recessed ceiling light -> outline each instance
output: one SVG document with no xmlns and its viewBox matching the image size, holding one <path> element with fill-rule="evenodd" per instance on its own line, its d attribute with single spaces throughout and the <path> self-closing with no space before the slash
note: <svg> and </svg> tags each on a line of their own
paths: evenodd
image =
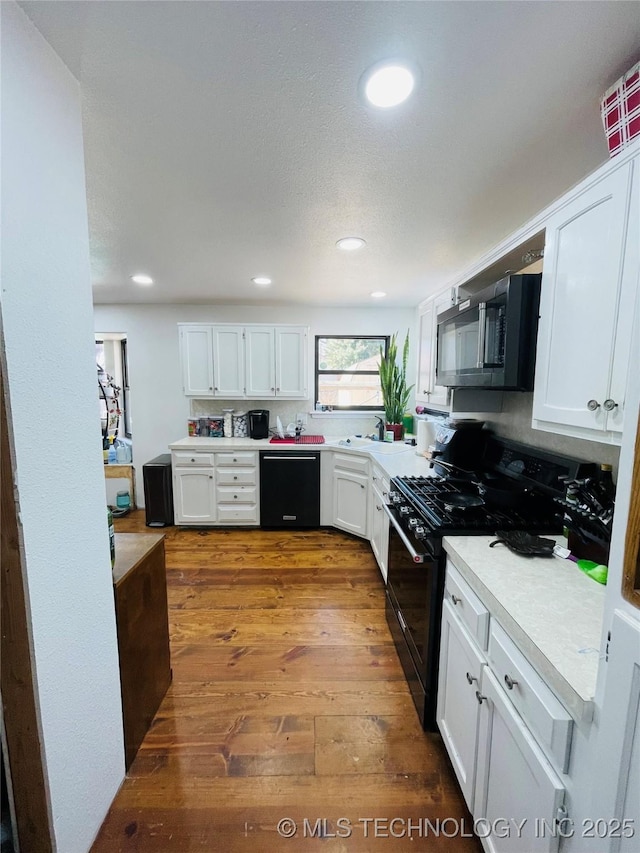
<svg viewBox="0 0 640 853">
<path fill-rule="evenodd" d="M 366 242 L 363 238 L 357 237 L 346 237 L 337 241 L 336 246 L 343 251 L 353 251 L 361 248 L 365 246 Z"/>
<path fill-rule="evenodd" d="M 381 291 L 375 291 L 369 295 L 373 298 L 378 299 L 382 298 L 386 296 L 386 293 Z"/>
<path fill-rule="evenodd" d="M 395 106 L 405 101 L 414 89 L 416 76 L 414 72 L 405 63 L 390 61 L 375 65 L 364 74 L 364 94 L 368 102 L 374 106 L 382 108 L 387 108 Z"/>
<path fill-rule="evenodd" d="M 268 286 L 273 282 L 270 278 L 263 276 L 258 276 L 252 278 L 253 283 L 259 286 Z"/>
<path fill-rule="evenodd" d="M 153 284 L 153 279 L 149 275 L 143 274 L 136 274 L 131 276 L 131 280 L 136 283 L 142 285 L 149 285 Z"/>
</svg>

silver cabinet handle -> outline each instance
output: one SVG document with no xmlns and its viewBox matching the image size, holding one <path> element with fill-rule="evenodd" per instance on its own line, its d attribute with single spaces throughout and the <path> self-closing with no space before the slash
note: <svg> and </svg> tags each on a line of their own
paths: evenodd
<svg viewBox="0 0 640 853">
<path fill-rule="evenodd" d="M 486 303 L 480 302 L 478 306 L 479 310 L 479 328 L 477 354 L 477 368 L 484 368 L 486 331 Z"/>
<path fill-rule="evenodd" d="M 479 690 L 475 691 L 476 698 L 480 706 L 487 697 L 482 695 Z"/>
<path fill-rule="evenodd" d="M 236 477 L 235 475 L 233 478 L 234 481 L 237 481 L 238 479 L 237 475 Z"/>
<path fill-rule="evenodd" d="M 589 411 L 596 411 L 599 407 L 600 409 L 600 404 L 594 399 L 590 399 L 587 404 L 587 407 Z"/>
<path fill-rule="evenodd" d="M 477 682 L 479 680 L 475 677 L 471 676 L 469 672 L 466 672 L 466 679 L 469 685 L 473 685 L 473 682 Z"/>
<path fill-rule="evenodd" d="M 424 555 L 420 554 L 416 551 L 400 526 L 393 516 L 387 504 L 383 504 L 383 508 L 389 519 L 399 536 L 401 540 L 411 556 L 414 563 L 424 563 Z"/>
<path fill-rule="evenodd" d="M 214 387 L 213 391 L 214 390 L 217 391 L 219 390 L 218 387 Z"/>
<path fill-rule="evenodd" d="M 505 674 L 504 679 L 506 685 L 509 690 L 512 690 L 514 686 L 518 684 L 518 681 L 512 679 L 509 675 Z"/>
<path fill-rule="evenodd" d="M 375 476 L 372 477 L 373 482 L 376 482 L 378 478 Z"/>
<path fill-rule="evenodd" d="M 278 387 L 276 387 L 276 392 L 280 392 L 280 388 Z"/>
<path fill-rule="evenodd" d="M 451 600 L 454 605 L 457 605 L 461 600 L 462 599 L 453 594 L 451 594 Z"/>
<path fill-rule="evenodd" d="M 273 392 L 275 391 L 275 387 L 271 387 L 270 391 Z"/>
<path fill-rule="evenodd" d="M 213 390 L 212 386 L 209 386 L 209 390 Z"/>
<path fill-rule="evenodd" d="M 376 505 L 376 510 L 378 511 L 382 511 L 382 506 L 378 505 Z"/>
<path fill-rule="evenodd" d="M 608 412 L 613 410 L 618 407 L 618 405 L 614 400 L 609 398 L 604 401 L 603 405 L 604 409 Z"/>
<path fill-rule="evenodd" d="M 407 626 L 402 614 L 400 610 L 398 610 L 397 613 L 397 617 L 403 631 L 404 632 L 406 632 Z"/>
<path fill-rule="evenodd" d="M 365 485 L 361 484 L 361 489 L 365 489 Z"/>
</svg>

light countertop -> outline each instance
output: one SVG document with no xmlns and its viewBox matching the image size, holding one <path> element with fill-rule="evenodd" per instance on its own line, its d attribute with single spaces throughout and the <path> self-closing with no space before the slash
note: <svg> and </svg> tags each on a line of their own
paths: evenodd
<svg viewBox="0 0 640 853">
<path fill-rule="evenodd" d="M 495 536 L 453 536 L 444 538 L 444 547 L 461 573 L 491 613 L 510 636 L 577 722 L 589 722 L 592 716 L 600 654 L 605 588 L 581 572 L 573 562 L 559 558 L 527 558 L 516 555 L 501 545 L 489 548 Z M 552 537 L 564 543 L 562 537 Z"/>
</svg>

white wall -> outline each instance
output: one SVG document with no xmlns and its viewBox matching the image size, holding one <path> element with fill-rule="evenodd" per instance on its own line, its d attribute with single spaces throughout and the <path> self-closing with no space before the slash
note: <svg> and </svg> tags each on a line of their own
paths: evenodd
<svg viewBox="0 0 640 853">
<path fill-rule="evenodd" d="M 86 853 L 124 776 L 122 721 L 117 647 L 106 516 L 104 479 L 97 430 L 98 416 L 80 102 L 78 83 L 15 3 L 0 3 L 2 20 L 2 308 L 7 378 L 15 445 L 17 485 L 24 541 L 24 558 L 35 659 L 35 674 L 56 848 L 61 853 Z M 63 422 L 71 427 L 71 441 L 59 429 Z"/>
<path fill-rule="evenodd" d="M 167 445 L 187 435 L 187 421 L 191 413 L 190 400 L 183 395 L 178 344 L 178 322 L 207 322 L 296 324 L 310 326 L 309 353 L 309 400 L 278 404 L 274 401 L 231 401 L 228 405 L 238 408 L 268 407 L 272 423 L 280 413 L 286 427 L 292 412 L 307 411 L 313 408 L 314 336 L 318 334 L 391 334 L 397 331 L 402 342 L 406 331 L 410 330 L 411 349 L 408 366 L 410 385 L 414 381 L 416 357 L 415 309 L 386 309 L 382 307 L 358 309 L 213 305 L 96 305 L 94 309 L 95 330 L 102 332 L 117 331 L 127 335 L 134 458 L 136 470 L 138 503 L 143 502 L 142 465 L 156 455 L 167 452 Z M 309 419 L 308 431 L 327 435 L 348 434 L 361 428 L 373 432 L 375 419 L 370 416 L 360 419 Z M 220 411 L 226 401 L 211 400 L 208 406 L 213 411 Z"/>
</svg>

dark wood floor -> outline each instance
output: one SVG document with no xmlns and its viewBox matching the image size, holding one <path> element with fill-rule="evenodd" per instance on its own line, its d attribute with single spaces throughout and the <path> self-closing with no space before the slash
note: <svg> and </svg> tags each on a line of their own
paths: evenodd
<svg viewBox="0 0 640 853">
<path fill-rule="evenodd" d="M 185 530 L 167 529 L 166 546 L 173 683 L 92 848 L 95 853 L 201 851 L 383 851 L 480 851 L 480 843 L 455 831 L 470 832 L 471 821 L 438 735 L 422 733 L 385 620 L 383 585 L 368 543 L 336 531 Z M 116 522 L 118 532 L 146 531 L 142 511 Z M 433 831 L 444 818 L 450 818 L 438 838 Z"/>
</svg>

